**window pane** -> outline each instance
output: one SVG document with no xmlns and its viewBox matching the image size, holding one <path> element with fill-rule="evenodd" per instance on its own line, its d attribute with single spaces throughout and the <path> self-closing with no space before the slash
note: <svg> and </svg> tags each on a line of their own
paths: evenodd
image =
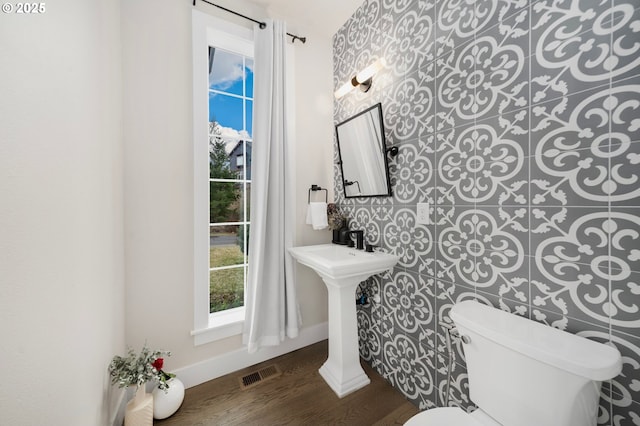
<svg viewBox="0 0 640 426">
<path fill-rule="evenodd" d="M 243 100 L 241 98 L 210 92 L 209 95 L 209 121 L 218 123 L 223 127 L 233 129 L 237 132 L 243 131 Z"/>
<path fill-rule="evenodd" d="M 245 259 L 243 251 L 244 238 L 242 229 L 243 225 L 233 225 L 229 226 L 210 226 L 210 268 L 229 266 L 236 265 L 241 265 L 245 263 Z"/>
<path fill-rule="evenodd" d="M 253 98 L 253 85 L 254 81 L 253 64 L 253 59 L 247 57 L 245 60 L 246 68 L 245 66 L 246 80 L 246 97 Z"/>
<path fill-rule="evenodd" d="M 250 214 L 251 208 L 250 210 L 251 190 L 251 182 L 247 182 L 246 185 L 246 220 L 249 221 L 250 219 Z"/>
<path fill-rule="evenodd" d="M 232 53 L 216 48 L 209 47 L 209 88 L 239 95 L 243 95 L 243 80 L 244 71 L 243 56 Z"/>
<path fill-rule="evenodd" d="M 249 262 L 248 261 L 249 240 L 250 230 L 250 225 L 249 224 L 245 225 L 240 225 L 238 232 L 238 241 L 239 247 L 245 257 L 245 263 Z M 245 236 L 246 233 L 246 238 Z"/>
<path fill-rule="evenodd" d="M 245 156 L 246 156 L 245 160 L 246 164 L 246 175 L 245 179 L 247 180 L 251 180 L 251 176 L 252 156 L 252 141 L 247 141 L 246 146 L 246 152 Z"/>
<path fill-rule="evenodd" d="M 246 131 L 250 139 L 254 138 L 253 137 L 252 128 L 253 101 L 246 100 Z"/>
<path fill-rule="evenodd" d="M 237 307 L 243 306 L 244 296 L 244 267 L 240 267 L 224 270 L 210 271 L 210 312 L 216 312 Z"/>
<path fill-rule="evenodd" d="M 220 127 L 217 123 L 211 122 L 209 124 L 209 156 L 210 178 L 230 179 L 234 179 L 236 174 L 231 171 L 229 157 L 229 153 L 237 142 L 228 140 L 222 136 L 222 131 Z"/>
<path fill-rule="evenodd" d="M 233 182 L 210 182 L 210 223 L 231 222 L 237 222 L 242 220 L 242 184 Z"/>
<path fill-rule="evenodd" d="M 239 141 L 234 147 L 232 151 L 229 155 L 230 159 L 230 164 L 231 171 L 235 173 L 236 179 L 243 179 L 244 177 L 245 164 L 244 151 L 244 141 Z"/>
<path fill-rule="evenodd" d="M 229 155 L 229 169 L 234 176 L 234 179 L 250 179 L 251 157 L 251 141 L 239 140 L 234 146 Z"/>
</svg>

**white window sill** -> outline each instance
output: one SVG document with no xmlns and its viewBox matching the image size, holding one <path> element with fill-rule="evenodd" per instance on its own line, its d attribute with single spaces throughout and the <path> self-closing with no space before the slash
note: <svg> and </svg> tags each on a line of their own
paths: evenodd
<svg viewBox="0 0 640 426">
<path fill-rule="evenodd" d="M 213 313 L 209 315 L 209 322 L 207 328 L 192 331 L 191 334 L 194 338 L 194 345 L 197 346 L 219 340 L 236 335 L 242 334 L 245 314 L 245 307 L 239 307 L 220 312 Z"/>
</svg>

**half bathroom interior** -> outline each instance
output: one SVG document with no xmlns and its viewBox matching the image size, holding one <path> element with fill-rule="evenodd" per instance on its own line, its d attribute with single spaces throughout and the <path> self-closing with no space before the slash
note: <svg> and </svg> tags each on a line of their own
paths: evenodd
<svg viewBox="0 0 640 426">
<path fill-rule="evenodd" d="M 291 139 L 295 148 L 289 229 L 296 247 L 331 243 L 331 231 L 316 231 L 306 223 L 309 187 L 319 184 L 348 220 L 350 230 L 363 230 L 364 242 L 399 258 L 392 271 L 364 280 L 355 292 L 369 301 L 356 309 L 360 360 L 421 411 L 449 404 L 473 411 L 462 341 L 454 338 L 450 352 L 446 350 L 451 307 L 469 299 L 617 348 L 622 356 L 622 373 L 601 385 L 598 426 L 640 426 L 640 4 L 635 0 L 328 0 L 321 2 L 277 0 L 215 0 L 217 4 L 256 19 L 284 20 L 288 31 L 307 40 L 288 39 Z M 178 375 L 188 388 L 327 340 L 329 310 L 325 285 L 312 268 L 295 266 L 297 299 L 301 322 L 297 336 L 249 354 L 243 341 L 242 320 L 227 319 L 223 326 L 210 326 L 208 285 L 198 287 L 198 238 L 201 202 L 194 178 L 194 117 L 200 112 L 194 102 L 195 15 L 202 16 L 220 32 L 251 39 L 255 24 L 198 0 L 58 0 L 18 14 L 18 2 L 5 2 L 0 15 L 0 175 L 0 248 L 1 373 L 6 385 L 0 391 L 1 424 L 121 425 L 127 394 L 110 384 L 108 365 L 113 356 L 144 345 L 172 351 L 164 366 Z M 381 106 L 387 148 L 397 148 L 397 155 L 388 157 L 391 196 L 346 196 L 335 126 L 377 104 Z M 382 60 L 368 90 L 333 95 L 358 72 Z M 235 166 L 251 165 L 246 143 L 233 145 L 246 155 Z M 418 205 L 428 204 L 428 223 L 418 223 Z"/>
</svg>

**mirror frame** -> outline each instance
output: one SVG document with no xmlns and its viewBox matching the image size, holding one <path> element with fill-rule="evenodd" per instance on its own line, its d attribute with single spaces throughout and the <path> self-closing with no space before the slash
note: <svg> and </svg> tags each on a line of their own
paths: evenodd
<svg viewBox="0 0 640 426">
<path fill-rule="evenodd" d="M 381 102 L 374 105 L 335 125 L 336 137 L 338 152 L 338 162 L 340 166 L 341 178 L 343 187 L 343 191 L 345 198 L 359 198 L 392 196 L 392 191 L 387 153 L 389 149 L 386 144 L 386 139 Z M 347 123 L 375 109 L 377 109 L 380 128 L 382 147 L 381 155 L 383 155 L 385 171 L 387 192 L 378 194 L 354 195 L 348 195 L 344 177 L 344 172 L 340 140 L 338 129 Z"/>
</svg>

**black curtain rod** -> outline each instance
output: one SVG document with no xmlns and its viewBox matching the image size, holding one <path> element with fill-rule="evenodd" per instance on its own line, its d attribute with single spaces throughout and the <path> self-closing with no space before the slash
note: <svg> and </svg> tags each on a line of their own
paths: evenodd
<svg viewBox="0 0 640 426">
<path fill-rule="evenodd" d="M 212 3 L 207 0 L 200 0 L 210 5 L 218 8 L 223 10 L 227 12 L 243 18 L 258 24 L 261 29 L 263 29 L 266 27 L 266 23 L 254 19 L 250 17 L 246 16 L 234 11 L 216 4 Z M 292 38 L 292 44 L 296 39 L 301 41 L 303 44 L 306 43 L 306 37 L 300 37 L 296 35 L 287 32 L 286 34 Z M 193 0 L 193 6 L 195 6 L 197 0 Z"/>
</svg>

